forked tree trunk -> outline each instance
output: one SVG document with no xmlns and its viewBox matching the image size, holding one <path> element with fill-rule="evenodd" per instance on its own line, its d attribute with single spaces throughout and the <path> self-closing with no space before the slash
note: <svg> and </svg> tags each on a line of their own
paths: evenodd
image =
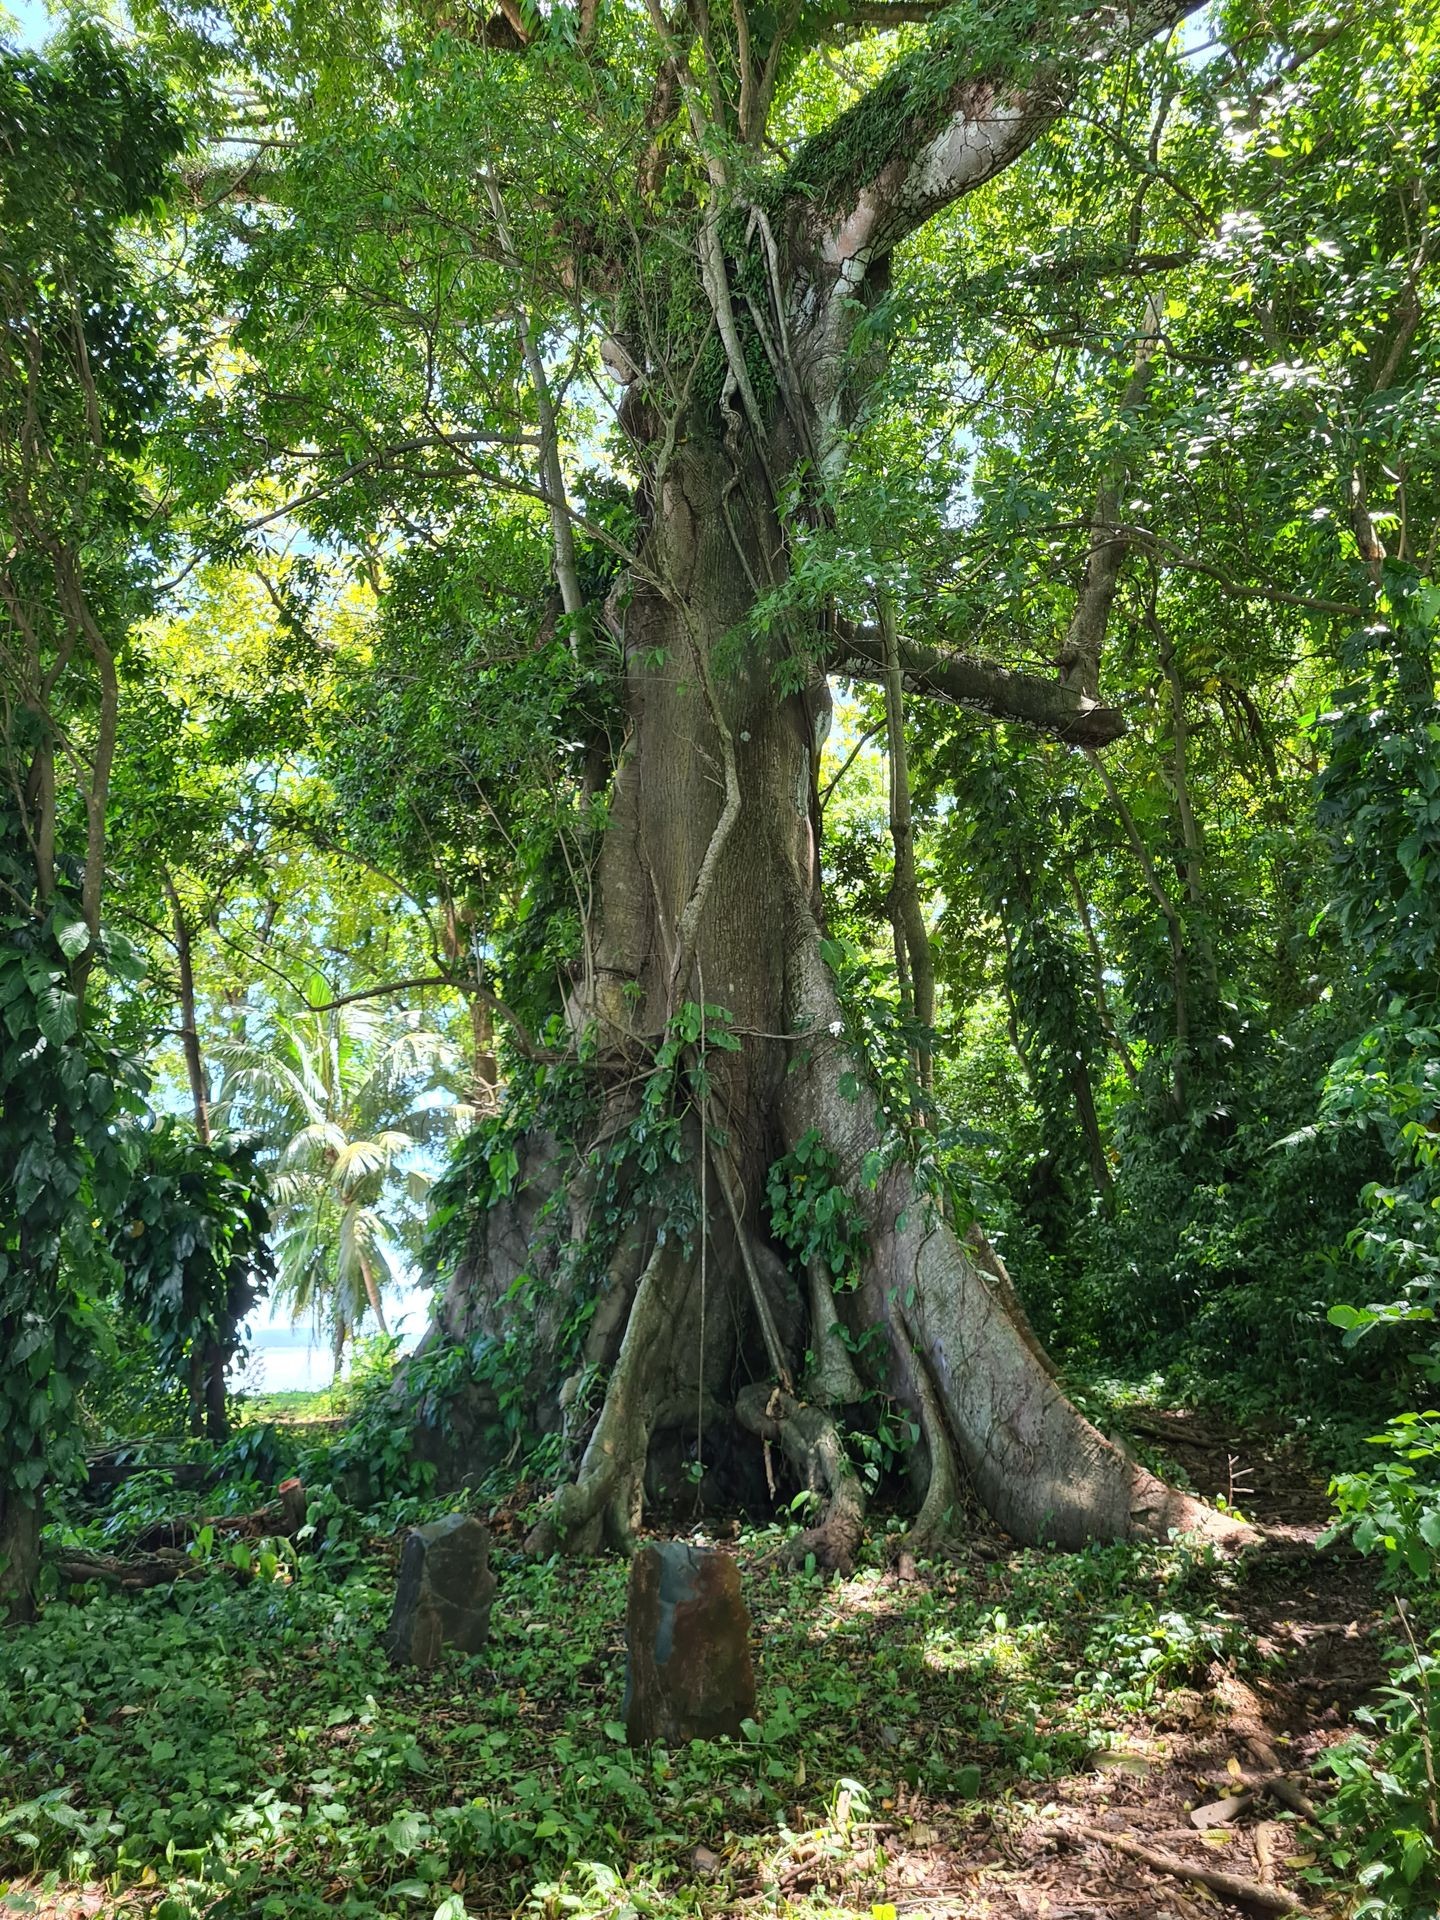
<svg viewBox="0 0 1440 1920">
<path fill-rule="evenodd" d="M 852 1551 L 858 1492 L 837 1459 L 835 1424 L 817 1403 L 802 1408 L 793 1391 L 806 1349 L 822 1353 L 827 1329 L 812 1324 L 804 1275 L 786 1276 L 762 1206 L 767 1166 L 815 1128 L 835 1154 L 869 1237 L 861 1290 L 841 1298 L 853 1334 L 884 1329 L 884 1376 L 871 1383 L 910 1408 L 923 1435 L 930 1480 L 915 1531 L 931 1539 L 955 1521 L 962 1472 L 991 1514 L 1020 1540 L 1068 1545 L 1222 1526 L 1220 1518 L 1139 1468 L 1081 1417 L 1008 1307 L 1000 1269 L 982 1242 L 967 1251 L 886 1131 L 863 1063 L 853 1058 L 833 980 L 822 957 L 814 782 L 829 693 L 813 669 L 807 692 L 781 693 L 775 671 L 787 648 L 748 649 L 735 638 L 781 544 L 753 485 L 738 484 L 726 452 L 694 438 L 677 455 L 656 504 L 645 564 L 673 593 L 636 586 L 626 626 L 628 734 L 597 874 L 599 911 L 574 1017 L 598 1032 L 599 1133 L 623 1125 L 667 1022 L 687 1000 L 725 1008 L 741 1050 L 708 1054 L 711 1098 L 685 1122 L 688 1173 L 703 1201 L 704 1229 L 691 1246 L 641 1216 L 615 1253 L 584 1357 L 606 1387 L 572 1482 L 561 1489 L 532 1543 L 541 1551 L 626 1547 L 643 1508 L 647 1466 L 668 1434 L 699 1454 L 780 1438 L 839 1506 L 837 1563 Z M 451 1333 L 504 1329 L 506 1295 L 518 1272 L 536 1270 L 535 1226 L 543 1199 L 573 1179 L 533 1138 L 521 1194 L 489 1215 L 441 1313 Z M 534 1294 L 537 1341 L 544 1350 L 567 1265 L 557 1256 Z M 551 1381 L 556 1414 L 572 1405 Z M 578 1232 L 587 1209 L 571 1195 Z"/>
</svg>

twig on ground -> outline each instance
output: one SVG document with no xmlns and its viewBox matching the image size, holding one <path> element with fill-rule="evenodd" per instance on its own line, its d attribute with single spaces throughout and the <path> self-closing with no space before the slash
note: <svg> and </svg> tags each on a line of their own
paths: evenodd
<svg viewBox="0 0 1440 1920">
<path fill-rule="evenodd" d="M 1260 1822 L 1252 1832 L 1260 1882 L 1267 1885 L 1274 1884 L 1276 1876 L 1275 1872 L 1277 1843 L 1283 1836 L 1285 1830 L 1279 1822 Z"/>
<path fill-rule="evenodd" d="M 1214 1772 L 1204 1776 L 1208 1782 L 1218 1785 L 1239 1785 L 1248 1792 L 1268 1794 L 1305 1820 L 1314 1820 L 1316 1810 L 1313 1802 L 1293 1778 L 1282 1770 L 1267 1768 L 1264 1772 L 1244 1771 L 1235 1774 Z"/>
</svg>

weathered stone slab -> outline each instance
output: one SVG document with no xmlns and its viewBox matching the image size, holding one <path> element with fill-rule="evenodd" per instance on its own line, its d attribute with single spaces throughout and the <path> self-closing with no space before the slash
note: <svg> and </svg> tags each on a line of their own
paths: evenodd
<svg viewBox="0 0 1440 1920">
<path fill-rule="evenodd" d="M 634 1748 L 659 1741 L 671 1746 L 690 1739 L 740 1735 L 742 1721 L 755 1714 L 756 1686 L 749 1641 L 750 1621 L 735 1560 L 723 1552 L 676 1542 L 641 1547 L 631 1563 L 627 1609 L 628 1668 L 624 1712 L 629 1744 Z"/>
<path fill-rule="evenodd" d="M 480 1650 L 488 1636 L 491 1607 L 496 1581 L 488 1566 L 489 1530 L 473 1516 L 457 1513 L 409 1530 L 403 1547 L 394 1606 L 386 1638 L 387 1651 L 397 1664 L 412 1664 L 426 1670 L 434 1667 L 443 1648 L 450 1646 L 468 1654 Z"/>
</svg>

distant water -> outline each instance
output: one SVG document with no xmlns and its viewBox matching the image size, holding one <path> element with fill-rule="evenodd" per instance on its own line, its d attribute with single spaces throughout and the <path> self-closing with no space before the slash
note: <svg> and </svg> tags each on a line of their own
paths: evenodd
<svg viewBox="0 0 1440 1920">
<path fill-rule="evenodd" d="M 327 1345 L 312 1344 L 308 1332 L 290 1332 L 278 1329 L 265 1329 L 257 1332 L 251 1341 L 249 1362 L 239 1377 L 239 1387 L 246 1393 L 320 1390 L 329 1386 L 333 1378 L 333 1357 Z"/>
<path fill-rule="evenodd" d="M 236 1382 L 245 1393 L 321 1390 L 331 1385 L 333 1378 L 333 1357 L 327 1341 L 318 1340 L 312 1325 L 292 1326 L 288 1319 L 272 1315 L 252 1321 L 246 1335 L 251 1359 Z M 403 1350 L 411 1347 L 419 1340 L 425 1325 L 429 1297 L 416 1288 L 386 1294 L 386 1310 L 391 1329 L 399 1334 Z"/>
</svg>

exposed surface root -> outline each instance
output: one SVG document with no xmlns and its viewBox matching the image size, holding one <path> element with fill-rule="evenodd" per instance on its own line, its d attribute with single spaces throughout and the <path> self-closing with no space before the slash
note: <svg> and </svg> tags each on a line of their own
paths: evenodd
<svg viewBox="0 0 1440 1920">
<path fill-rule="evenodd" d="M 928 1479 L 924 1499 L 904 1542 L 904 1549 L 914 1555 L 922 1554 L 953 1529 L 961 1497 L 960 1474 L 938 1397 L 925 1358 L 911 1340 L 910 1349 L 912 1375 L 929 1462 Z"/>
<path fill-rule="evenodd" d="M 779 1102 L 785 1136 L 792 1144 L 816 1128 L 824 1137 L 865 1229 L 867 1246 L 856 1310 L 889 1330 L 889 1389 L 920 1418 L 924 1409 L 913 1356 L 922 1357 L 944 1428 L 982 1506 L 1017 1541 L 1073 1549 L 1093 1541 L 1164 1539 L 1173 1531 L 1197 1534 L 1228 1551 L 1253 1542 L 1253 1532 L 1156 1479 L 1099 1433 L 1065 1395 L 1013 1306 L 1004 1269 L 985 1243 L 967 1245 L 917 1183 L 909 1163 L 893 1159 L 878 1179 L 866 1176 L 883 1144 L 875 1105 L 853 1094 L 856 1064 L 843 1041 L 845 1021 L 808 899 L 793 896 L 787 968 L 788 1016 L 794 1029 L 814 1038 L 795 1054 Z"/>
<path fill-rule="evenodd" d="M 1278 1913 L 1301 1913 L 1305 1911 L 1301 1902 L 1282 1888 L 1185 1860 L 1170 1852 L 1149 1847 L 1124 1834 L 1114 1833 L 1088 1826 L 1079 1826 L 1069 1830 L 1076 1838 L 1124 1852 L 1158 1872 L 1191 1881 L 1236 1902 Z"/>
<path fill-rule="evenodd" d="M 817 1404 L 830 1407 L 856 1403 L 863 1397 L 863 1390 L 849 1353 L 836 1330 L 839 1317 L 831 1281 L 823 1261 L 815 1257 L 807 1265 L 811 1347 L 815 1357 L 813 1371 L 807 1383 L 810 1396 Z"/>
<path fill-rule="evenodd" d="M 818 1567 L 847 1575 L 852 1571 L 863 1535 L 865 1506 L 863 1490 L 847 1458 L 838 1428 L 830 1415 L 819 1407 L 803 1404 L 782 1389 L 758 1385 L 743 1389 L 735 1406 L 740 1423 L 763 1440 L 780 1445 L 807 1489 L 825 1499 L 826 1505 L 818 1523 L 804 1532 L 786 1549 L 786 1558 L 798 1563 L 813 1553 Z"/>
</svg>

